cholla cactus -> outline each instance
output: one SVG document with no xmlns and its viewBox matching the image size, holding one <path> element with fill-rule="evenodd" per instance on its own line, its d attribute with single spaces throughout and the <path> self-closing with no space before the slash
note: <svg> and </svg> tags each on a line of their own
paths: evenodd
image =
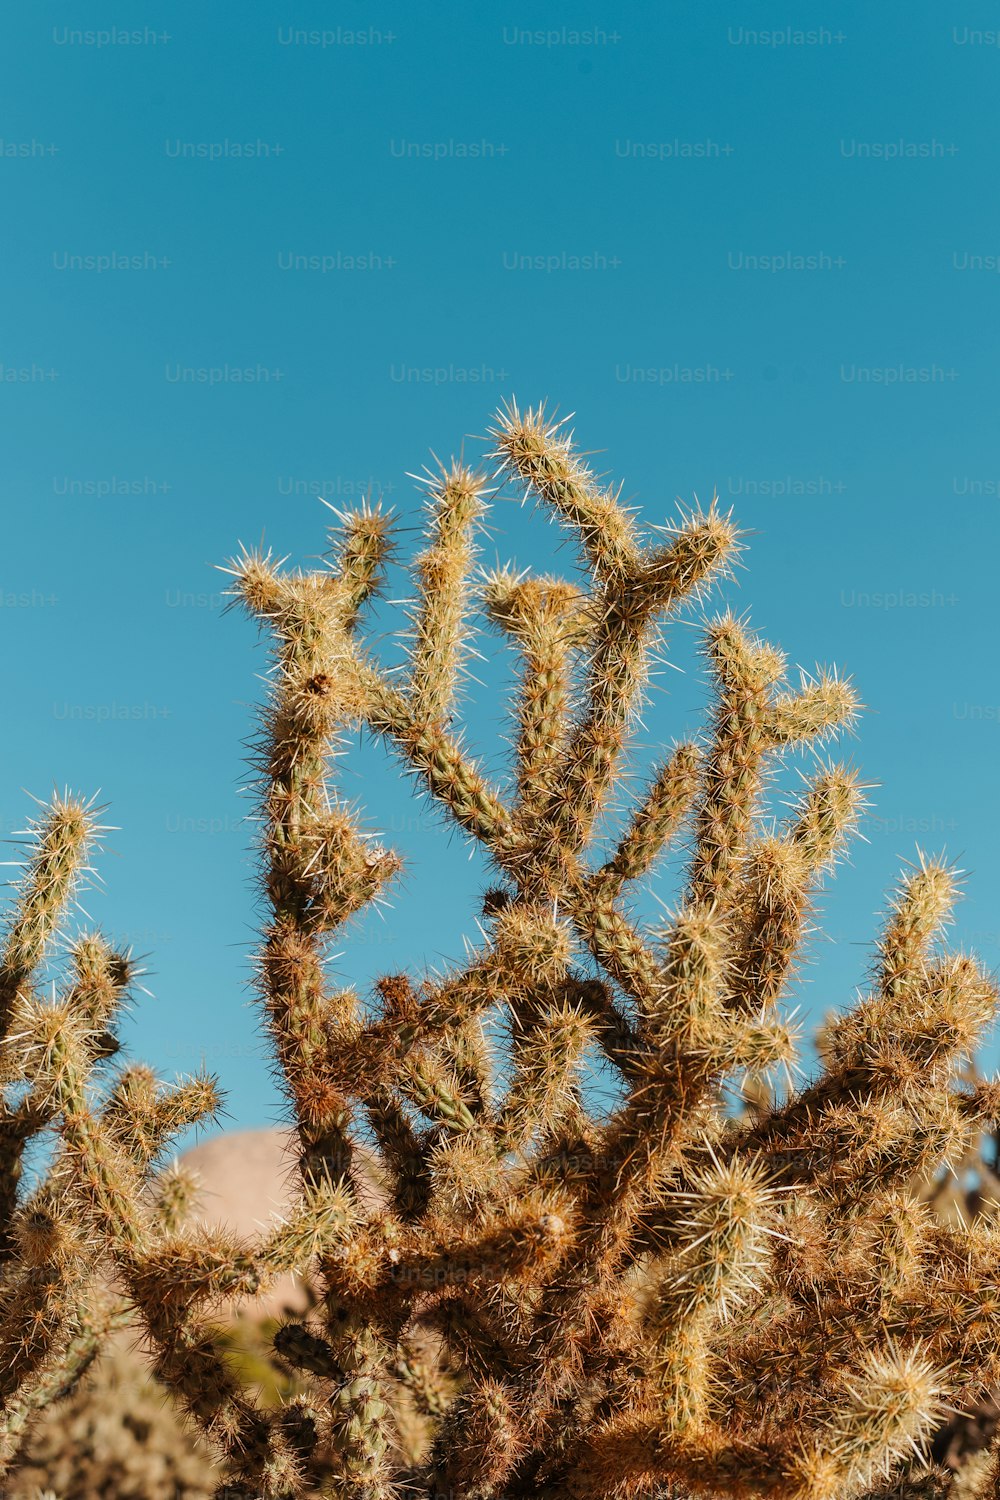
<svg viewBox="0 0 1000 1500">
<path fill-rule="evenodd" d="M 100 1359 L 72 1396 L 45 1409 L 34 1426 L 5 1489 L 5 1500 L 210 1500 L 214 1486 L 209 1448 L 191 1433 L 163 1388 L 153 1381 L 140 1357 L 117 1347 Z"/>
<path fill-rule="evenodd" d="M 28 1079 L 27 1103 L 8 1105 L 9 1205 L 23 1139 L 41 1123 L 62 1140 L 52 1182 L 13 1214 L 1 1336 L 11 1351 L 5 1391 L 14 1414 L 53 1370 L 70 1370 L 82 1272 L 100 1261 L 129 1299 L 149 1341 L 157 1374 L 215 1444 L 222 1476 L 217 1498 L 449 1496 L 449 1500 L 731 1496 L 737 1500 L 943 1495 L 925 1444 L 947 1411 L 1000 1380 L 1000 1232 L 982 1221 L 944 1226 L 908 1189 L 914 1179 L 962 1158 L 997 1118 L 1000 1088 L 958 1074 L 996 1012 L 997 993 L 972 957 L 939 946 L 958 889 L 955 871 L 922 855 L 890 901 L 872 968 L 870 992 L 826 1028 L 821 1072 L 787 1096 L 758 1087 L 735 1114 L 726 1104 L 740 1080 L 787 1070 L 795 1055 L 787 999 L 820 881 L 856 829 L 864 787 L 848 764 L 815 758 L 850 727 L 859 701 L 849 682 L 826 670 L 790 685 L 782 654 L 725 613 L 708 622 L 705 649 L 716 691 L 702 741 L 668 749 L 618 835 L 606 844 L 605 817 L 622 788 L 626 759 L 654 653 L 664 649 L 663 626 L 700 599 L 734 562 L 738 538 L 714 503 L 649 536 L 586 467 L 561 425 L 512 405 L 498 415 L 492 456 L 504 481 L 537 498 L 577 540 L 585 566 L 576 582 L 510 570 L 475 575 L 475 543 L 491 493 L 485 476 L 458 462 L 428 477 L 428 536 L 415 568 L 408 665 L 403 675 L 379 665 L 361 631 L 364 608 L 385 584 L 391 520 L 377 506 L 341 516 L 328 566 L 283 572 L 270 555 L 244 551 L 231 565 L 234 598 L 270 632 L 276 657 L 257 757 L 266 915 L 259 958 L 259 1000 L 301 1146 L 301 1202 L 258 1246 L 177 1228 L 161 1187 L 155 1207 L 138 1199 L 169 1133 L 212 1108 L 208 1079 L 165 1094 L 144 1070 L 126 1071 L 96 1114 L 87 1083 L 128 975 L 91 939 L 65 1001 L 43 1007 L 30 987 L 46 939 L 78 865 L 87 816 L 60 803 L 45 824 L 0 978 L 10 1077 Z M 385 741 L 443 815 L 484 848 L 495 883 L 483 894 L 480 946 L 453 972 L 379 977 L 369 998 L 331 983 L 331 940 L 392 887 L 401 859 L 363 833 L 358 813 L 335 790 L 336 753 L 362 728 Z M 304 1382 L 299 1395 L 264 1406 L 231 1374 L 207 1313 L 213 1297 L 254 1292 L 269 1276 L 308 1266 L 320 1289 L 312 1312 L 273 1338 L 278 1358 Z M 508 787 L 493 785 L 452 725 L 474 605 L 520 658 L 521 685 L 514 709 L 515 758 Z M 645 927 L 633 897 L 679 837 L 686 838 L 686 884 L 671 916 Z M 815 754 L 803 793 L 784 824 L 767 816 L 767 780 L 778 761 L 799 749 Z M 591 1065 L 599 1058 L 617 1080 L 617 1096 L 594 1099 Z M 381 1194 L 370 1193 L 372 1147 L 382 1171 Z M 962 1493 L 987 1493 L 995 1465 Z"/>
</svg>

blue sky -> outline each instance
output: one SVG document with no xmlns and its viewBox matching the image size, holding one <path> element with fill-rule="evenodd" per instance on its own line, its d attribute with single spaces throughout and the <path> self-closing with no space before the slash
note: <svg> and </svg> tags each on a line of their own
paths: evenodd
<svg viewBox="0 0 1000 1500">
<path fill-rule="evenodd" d="M 278 1098 L 247 1001 L 256 909 L 242 758 L 265 661 L 251 624 L 221 611 L 222 563 L 242 539 L 306 560 L 324 550 L 323 493 L 339 505 L 381 488 L 414 546 L 421 498 L 406 473 L 482 434 L 502 397 L 556 403 L 651 523 L 716 488 L 749 535 L 745 569 L 722 596 L 799 663 L 836 662 L 853 676 L 868 707 L 851 752 L 875 787 L 865 836 L 824 897 L 825 933 L 801 996 L 811 1017 L 851 1000 L 886 891 L 917 845 L 950 853 L 969 873 L 955 941 L 1000 959 L 1000 712 L 995 585 L 1000 524 L 996 318 L 1000 286 L 996 9 L 981 5 L 548 5 L 256 4 L 74 5 L 38 3 L 3 19 L 0 170 L 5 205 L 0 590 L 5 733 L 0 754 L 0 824 L 6 837 L 55 783 L 103 795 L 116 831 L 87 911 L 150 958 L 149 989 L 125 1029 L 129 1049 L 169 1073 L 208 1063 L 228 1091 L 231 1122 L 257 1126 L 277 1118 Z M 434 815 L 412 801 L 388 758 L 367 750 L 344 765 L 344 781 L 412 869 L 388 919 L 362 924 L 334 966 L 344 980 L 460 957 L 484 871 Z M 697 728 L 704 699 L 692 629 L 676 630 L 672 652 L 688 675 L 666 674 L 648 712 L 644 753 Z M 574 560 L 537 516 L 501 504 L 486 553 L 566 569 Z M 508 664 L 490 639 L 484 682 L 467 704 L 471 736 L 496 768 Z"/>
</svg>

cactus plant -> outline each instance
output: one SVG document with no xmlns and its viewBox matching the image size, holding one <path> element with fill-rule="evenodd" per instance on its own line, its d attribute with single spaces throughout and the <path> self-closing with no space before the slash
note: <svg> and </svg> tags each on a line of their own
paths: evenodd
<svg viewBox="0 0 1000 1500">
<path fill-rule="evenodd" d="M 209 1077 L 164 1087 L 146 1069 L 124 1068 L 96 1096 L 93 1081 L 114 1054 L 113 1016 L 132 979 L 131 961 L 91 933 L 75 943 L 62 1000 L 43 1004 L 35 980 L 95 833 L 96 810 L 66 796 L 40 818 L 0 967 L 5 1103 L 5 1269 L 0 1294 L 4 1458 L 11 1460 L 33 1409 L 73 1382 L 105 1328 L 89 1299 L 100 1266 L 143 1331 L 155 1369 L 218 1455 L 218 1499 L 307 1497 L 601 1500 L 668 1496 L 806 1500 L 945 1493 L 927 1446 L 943 1415 L 1000 1381 L 1000 1229 L 985 1219 L 941 1224 L 909 1184 L 967 1153 L 997 1121 L 1000 1087 L 959 1077 L 997 1011 L 997 987 L 975 958 L 940 946 L 959 886 L 946 861 L 922 855 L 904 872 L 877 936 L 869 991 L 826 1026 L 820 1068 L 801 1087 L 751 1090 L 742 1114 L 726 1106 L 733 1081 L 789 1067 L 797 1045 L 786 1007 L 822 880 L 858 826 L 865 789 L 851 765 L 824 757 L 860 711 L 853 685 L 829 669 L 790 683 L 784 656 L 726 611 L 703 625 L 715 701 L 703 737 L 666 748 L 619 832 L 606 833 L 663 630 L 728 573 L 741 541 L 716 502 L 649 531 L 588 468 L 563 423 L 510 403 L 491 434 L 493 478 L 458 461 L 427 475 L 427 542 L 415 563 L 406 671 L 381 666 L 362 630 L 366 608 L 385 586 L 393 521 L 377 504 L 338 517 L 329 561 L 315 571 L 284 570 L 268 552 L 243 549 L 230 565 L 233 598 L 270 634 L 275 667 L 255 749 L 262 828 L 258 999 L 300 1148 L 300 1205 L 253 1246 L 179 1225 L 158 1163 L 178 1128 L 211 1116 L 219 1095 Z M 402 860 L 369 836 L 335 784 L 336 755 L 361 728 L 384 741 L 442 815 L 482 848 L 493 872 L 480 912 L 482 943 L 444 975 L 382 974 L 369 998 L 331 982 L 327 957 L 354 917 L 390 894 Z M 275 1356 L 304 1383 L 279 1404 L 263 1402 L 235 1372 L 211 1319 L 212 1304 L 297 1267 L 317 1278 L 315 1309 L 274 1332 Z M 494 785 L 453 724 L 474 608 L 520 658 L 510 784 Z M 578 544 L 583 565 L 576 580 L 476 568 L 476 541 L 495 478 L 540 501 Z M 635 900 L 670 844 L 684 851 L 685 889 L 655 926 L 638 920 Z M 773 768 L 798 750 L 813 756 L 798 805 L 775 827 L 766 797 Z M 16 1180 L 27 1140 L 44 1129 L 59 1141 L 49 1177 L 22 1202 Z M 595 1057 L 614 1075 L 617 1094 L 596 1099 L 588 1077 Z M 376 1206 L 362 1188 L 374 1144 L 386 1190 Z M 990 1493 L 995 1465 L 984 1459 L 962 1493 Z"/>
<path fill-rule="evenodd" d="M 115 1346 L 102 1356 L 71 1396 L 44 1409 L 29 1435 L 4 1493 L 11 1500 L 67 1500 L 210 1500 L 214 1485 L 210 1450 L 192 1431 L 168 1393 L 154 1381 L 140 1356 Z"/>
</svg>

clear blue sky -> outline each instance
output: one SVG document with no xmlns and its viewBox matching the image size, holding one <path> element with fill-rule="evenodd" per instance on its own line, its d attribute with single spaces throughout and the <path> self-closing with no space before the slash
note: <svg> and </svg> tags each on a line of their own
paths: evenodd
<svg viewBox="0 0 1000 1500">
<path fill-rule="evenodd" d="M 970 872 L 956 936 L 995 966 L 1000 955 L 1000 710 L 996 580 L 1000 528 L 997 319 L 1000 290 L 1000 59 L 994 6 L 900 3 L 772 6 L 295 4 L 56 5 L 39 1 L 3 19 L 0 171 L 3 215 L 1 673 L 7 726 L 0 753 L 0 819 L 5 837 L 54 783 L 102 793 L 118 826 L 89 913 L 149 957 L 151 990 L 125 1029 L 129 1050 L 171 1073 L 205 1062 L 220 1073 L 236 1123 L 274 1120 L 278 1097 L 246 1002 L 255 913 L 241 743 L 251 730 L 264 662 L 252 625 L 220 610 L 218 562 L 260 536 L 300 563 L 323 550 L 326 513 L 310 488 L 341 504 L 379 486 L 412 528 L 421 501 L 406 472 L 483 431 L 502 396 L 557 402 L 650 522 L 665 520 L 676 499 L 719 492 L 751 535 L 746 569 L 725 596 L 798 664 L 835 661 L 852 674 L 868 707 L 853 753 L 876 789 L 866 837 L 825 897 L 826 934 L 803 995 L 812 1016 L 852 998 L 884 893 L 916 845 L 949 852 Z M 345 779 L 413 868 L 389 919 L 363 925 L 336 964 L 346 979 L 460 956 L 483 871 L 408 793 L 385 756 L 352 756 Z M 678 631 L 674 656 L 692 675 L 668 674 L 647 716 L 649 747 L 696 729 L 703 698 L 690 630 Z M 502 509 L 489 552 L 550 566 L 556 536 L 525 511 Z M 499 765 L 497 691 L 508 668 L 490 641 L 486 692 L 468 705 L 474 741 Z"/>
</svg>

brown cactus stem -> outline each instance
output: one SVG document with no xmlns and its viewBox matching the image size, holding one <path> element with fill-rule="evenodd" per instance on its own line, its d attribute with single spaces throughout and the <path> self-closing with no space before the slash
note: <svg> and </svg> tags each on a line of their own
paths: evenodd
<svg viewBox="0 0 1000 1500">
<path fill-rule="evenodd" d="M 446 1288 L 443 1295 L 437 1298 L 425 1315 L 426 1325 L 443 1333 L 449 1347 L 457 1352 L 463 1366 L 473 1378 L 486 1379 L 492 1375 L 504 1379 L 516 1378 L 520 1365 L 518 1351 L 505 1340 L 502 1330 L 495 1325 L 481 1299 L 471 1296 L 460 1288 Z"/>
<path fill-rule="evenodd" d="M 33 1095 L 29 1094 L 13 1107 L 4 1104 L 0 1110 L 0 1263 L 8 1261 L 15 1252 L 15 1240 L 13 1234 L 13 1216 L 22 1175 L 24 1151 L 28 1143 L 52 1118 L 53 1110 Z"/>
<path fill-rule="evenodd" d="M 276 923 L 266 934 L 261 963 L 266 1018 L 291 1101 L 301 1146 L 303 1172 L 308 1180 L 350 1178 L 353 1170 L 353 1147 L 348 1133 L 353 1109 L 344 1089 L 338 1085 L 336 1054 L 339 1029 L 346 1018 L 343 1007 L 331 1007 L 319 941 L 287 919 Z"/>
<path fill-rule="evenodd" d="M 714 1454 L 705 1440 L 688 1445 L 676 1443 L 665 1449 L 656 1417 L 632 1417 L 608 1427 L 584 1445 L 569 1463 L 558 1487 L 540 1492 L 551 1497 L 561 1493 L 575 1500 L 603 1500 L 611 1494 L 623 1493 L 637 1496 L 652 1483 L 675 1483 L 691 1494 L 708 1497 L 723 1492 L 743 1500 L 773 1500 L 790 1493 L 789 1475 L 780 1450 L 770 1453 L 751 1443 L 724 1442 L 716 1435 Z"/>
</svg>

